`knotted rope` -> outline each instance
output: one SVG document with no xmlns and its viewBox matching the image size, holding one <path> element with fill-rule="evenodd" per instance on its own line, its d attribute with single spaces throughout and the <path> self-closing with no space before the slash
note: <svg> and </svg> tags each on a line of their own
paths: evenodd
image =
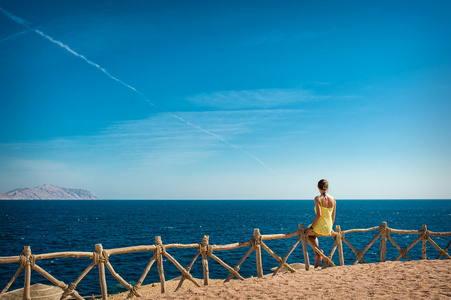
<svg viewBox="0 0 451 300">
<path fill-rule="evenodd" d="M 104 250 L 102 250 L 101 254 L 95 251 L 93 253 L 93 259 L 96 265 L 100 264 L 98 263 L 103 263 L 107 262 L 109 258 L 109 254 Z"/>
<path fill-rule="evenodd" d="M 36 262 L 35 255 L 20 255 L 19 257 L 19 261 L 22 268 L 25 268 L 29 264 L 32 270 L 35 266 L 35 260 Z"/>
<path fill-rule="evenodd" d="M 65 299 L 69 296 L 73 294 L 76 286 L 76 284 L 72 283 L 68 285 L 64 291 L 62 297 L 61 295 L 61 299 Z"/>
<path fill-rule="evenodd" d="M 138 289 L 141 287 L 140 286 L 136 286 L 136 285 L 132 287 L 129 291 L 129 296 L 128 294 L 127 299 L 133 298 L 134 296 L 138 297 L 142 297 L 142 294 L 138 292 Z"/>
</svg>

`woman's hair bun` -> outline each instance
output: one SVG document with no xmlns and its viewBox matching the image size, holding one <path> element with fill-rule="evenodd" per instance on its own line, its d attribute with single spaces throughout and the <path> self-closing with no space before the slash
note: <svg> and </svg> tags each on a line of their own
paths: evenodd
<svg viewBox="0 0 451 300">
<path fill-rule="evenodd" d="M 324 179 L 321 179 L 318 183 L 318 188 L 325 191 L 326 190 L 328 189 L 328 181 Z"/>
</svg>

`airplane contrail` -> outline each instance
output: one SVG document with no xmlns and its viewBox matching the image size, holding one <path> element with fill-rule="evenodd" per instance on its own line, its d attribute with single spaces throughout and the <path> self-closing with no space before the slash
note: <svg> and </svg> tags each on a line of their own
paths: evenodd
<svg viewBox="0 0 451 300">
<path fill-rule="evenodd" d="M 269 167 L 257 157 L 247 151 L 232 143 L 228 141 L 222 137 L 207 130 L 186 120 L 172 112 L 156 104 L 151 101 L 141 92 L 134 87 L 128 84 L 114 76 L 110 74 L 107 70 L 96 63 L 90 60 L 83 55 L 78 53 L 62 42 L 55 39 L 41 31 L 37 29 L 31 28 L 31 23 L 17 16 L 16 16 L 0 7 L 0 11 L 9 18 L 15 22 L 28 28 L 27 32 L 28 31 L 33 31 L 44 38 L 66 50 L 72 54 L 80 58 L 90 65 L 96 68 L 107 76 L 111 79 L 121 84 L 130 89 L 142 97 L 148 104 L 161 110 L 166 112 L 174 118 L 209 135 L 234 148 L 242 152 L 250 157 L 256 161 L 260 164 L 265 168 L 280 178 L 280 175 Z"/>
<path fill-rule="evenodd" d="M 2 42 L 13 38 L 20 35 L 27 33 L 32 31 L 32 29 L 29 29 L 22 31 L 14 34 L 10 36 L 8 36 L 4 38 L 0 39 L 0 42 Z"/>
</svg>

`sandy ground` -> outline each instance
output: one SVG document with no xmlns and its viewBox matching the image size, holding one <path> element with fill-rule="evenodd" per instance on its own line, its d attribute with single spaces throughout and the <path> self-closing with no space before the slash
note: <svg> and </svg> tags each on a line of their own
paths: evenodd
<svg viewBox="0 0 451 300">
<path fill-rule="evenodd" d="M 181 290 L 173 292 L 178 284 L 178 280 L 167 281 L 167 292 L 161 295 L 159 283 L 142 287 L 143 298 L 137 299 L 348 299 L 451 299 L 451 260 L 426 260 L 424 261 L 400 262 L 389 262 L 328 268 L 323 270 L 299 271 L 295 273 L 285 273 L 274 276 L 266 275 L 262 278 L 250 278 L 243 281 L 235 280 L 224 284 L 218 280 L 212 281 L 210 285 L 198 288 L 186 279 Z M 113 300 L 125 299 L 128 294 L 124 293 L 108 297 Z M 198 280 L 201 284 L 203 280 Z"/>
</svg>

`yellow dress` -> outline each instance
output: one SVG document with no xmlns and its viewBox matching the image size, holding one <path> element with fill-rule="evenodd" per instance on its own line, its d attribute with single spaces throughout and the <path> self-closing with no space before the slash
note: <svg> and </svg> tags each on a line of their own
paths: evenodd
<svg viewBox="0 0 451 300">
<path fill-rule="evenodd" d="M 332 230 L 333 221 L 332 220 L 332 215 L 334 208 L 334 206 L 330 208 L 324 207 L 320 204 L 321 214 L 321 216 L 316 225 L 313 229 L 313 231 L 316 235 L 325 236 L 329 236 Z M 314 209 L 315 211 L 316 214 L 316 205 Z"/>
</svg>

